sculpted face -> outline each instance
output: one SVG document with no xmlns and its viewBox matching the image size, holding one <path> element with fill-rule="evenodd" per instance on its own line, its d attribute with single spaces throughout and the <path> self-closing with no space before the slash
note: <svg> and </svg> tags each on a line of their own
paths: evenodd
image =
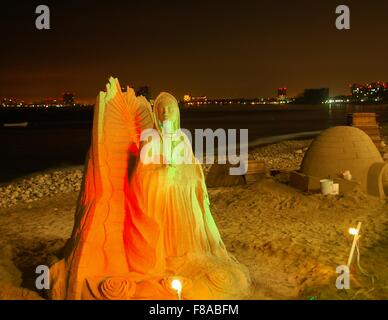
<svg viewBox="0 0 388 320">
<path fill-rule="evenodd" d="M 174 123 L 176 122 L 178 111 L 177 113 L 177 108 L 178 108 L 176 104 L 171 102 L 172 103 L 167 103 L 163 105 L 161 105 L 158 109 L 158 115 L 157 115 L 160 122 L 162 123 L 165 121 L 170 121 Z"/>
</svg>

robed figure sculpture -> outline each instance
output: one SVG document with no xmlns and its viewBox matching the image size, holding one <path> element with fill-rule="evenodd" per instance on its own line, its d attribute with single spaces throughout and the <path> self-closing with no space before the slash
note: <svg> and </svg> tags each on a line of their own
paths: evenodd
<svg viewBox="0 0 388 320">
<path fill-rule="evenodd" d="M 153 106 L 142 96 L 137 97 L 131 87 L 123 92 L 117 79 L 111 78 L 105 92 L 100 92 L 95 106 L 91 147 L 87 156 L 83 181 L 76 212 L 73 232 L 64 249 L 64 256 L 50 268 L 51 289 L 50 293 L 51 299 L 177 299 L 177 293 L 181 299 L 242 299 L 250 293 L 250 279 L 247 269 L 228 253 L 212 216 L 202 167 L 193 154 L 191 143 L 180 127 L 180 114 L 177 100 L 170 93 L 161 93 L 156 99 Z"/>
</svg>

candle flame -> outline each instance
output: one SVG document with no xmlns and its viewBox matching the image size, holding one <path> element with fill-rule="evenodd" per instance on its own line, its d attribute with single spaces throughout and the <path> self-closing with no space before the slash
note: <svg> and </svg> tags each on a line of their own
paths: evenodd
<svg viewBox="0 0 388 320">
<path fill-rule="evenodd" d="M 359 231 L 355 228 L 349 228 L 349 234 L 354 235 L 358 235 Z"/>
<path fill-rule="evenodd" d="M 177 294 L 180 294 L 182 290 L 182 284 L 180 280 L 176 279 L 174 279 L 171 283 L 171 287 L 179 293 Z"/>
</svg>

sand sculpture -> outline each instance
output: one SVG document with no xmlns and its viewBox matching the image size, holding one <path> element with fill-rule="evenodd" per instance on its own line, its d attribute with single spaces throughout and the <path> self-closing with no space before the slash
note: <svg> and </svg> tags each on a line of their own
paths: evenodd
<svg viewBox="0 0 388 320">
<path fill-rule="evenodd" d="M 324 131 L 313 141 L 305 155 L 299 172 L 295 173 L 291 176 L 291 185 L 300 186 L 301 177 L 308 179 L 308 189 L 319 188 L 319 179 L 328 178 L 335 179 L 346 188 L 346 183 L 359 184 L 364 191 L 372 195 L 380 197 L 384 197 L 388 186 L 386 180 L 388 172 L 388 164 L 384 162 L 377 148 L 369 136 L 364 132 L 357 128 L 349 126 L 336 126 L 328 129 Z M 349 170 L 353 180 L 349 182 L 343 180 L 342 173 Z"/>
<path fill-rule="evenodd" d="M 250 282 L 248 270 L 227 252 L 211 213 L 208 195 L 201 166 L 194 157 L 190 143 L 180 129 L 179 109 L 176 99 L 168 93 L 161 93 L 155 101 L 153 111 L 145 97 L 136 97 L 132 89 L 122 92 L 118 80 L 111 78 L 106 92 L 101 92 L 97 100 L 93 126 L 93 138 L 87 159 L 83 184 L 78 202 L 73 232 L 64 250 L 64 258 L 50 267 L 51 287 L 51 299 L 177 299 L 177 292 L 173 284 L 178 280 L 182 287 L 179 297 L 183 299 L 239 299 L 249 294 Z M 171 124 L 170 133 L 181 141 L 189 152 L 188 156 L 194 161 L 190 164 L 176 164 L 171 157 L 169 161 L 163 145 L 168 142 L 163 134 L 165 119 Z M 140 141 L 141 133 L 148 128 L 154 128 L 159 134 L 163 148 L 153 148 L 153 140 Z M 139 156 L 144 148 L 151 145 L 148 149 L 152 159 L 159 158 L 161 162 L 143 163 Z"/>
</svg>

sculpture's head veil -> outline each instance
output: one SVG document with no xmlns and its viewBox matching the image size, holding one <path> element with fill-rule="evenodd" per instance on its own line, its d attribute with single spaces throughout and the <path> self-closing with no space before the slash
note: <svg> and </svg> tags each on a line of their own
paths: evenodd
<svg viewBox="0 0 388 320">
<path fill-rule="evenodd" d="M 165 92 L 161 92 L 157 97 L 154 102 L 154 108 L 153 106 L 155 117 L 155 123 L 157 128 L 159 132 L 162 132 L 162 128 L 163 124 L 159 117 L 160 116 L 161 108 L 164 106 L 173 104 L 176 108 L 175 113 L 176 111 L 176 118 L 174 122 L 174 126 L 176 130 L 180 129 L 180 113 L 177 99 L 172 95 L 169 93 Z"/>
</svg>

